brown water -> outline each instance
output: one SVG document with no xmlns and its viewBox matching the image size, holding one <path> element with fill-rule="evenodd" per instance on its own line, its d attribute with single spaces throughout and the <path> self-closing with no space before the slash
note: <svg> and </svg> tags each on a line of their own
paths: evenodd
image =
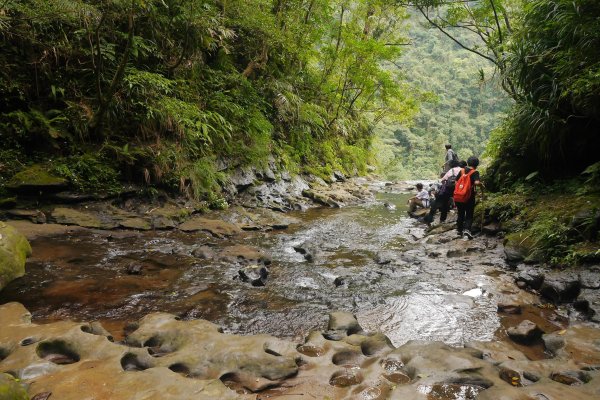
<svg viewBox="0 0 600 400">
<path fill-rule="evenodd" d="M 436 340 L 459 345 L 471 340 L 490 340 L 501 326 L 496 310 L 500 281 L 505 277 L 501 251 L 486 239 L 475 239 L 486 250 L 466 257 L 446 258 L 444 249 L 457 243 L 432 244 L 423 239 L 423 227 L 405 215 L 407 194 L 380 194 L 377 202 L 340 209 L 316 209 L 294 215 L 303 222 L 286 230 L 267 233 L 247 232 L 237 239 L 216 239 L 203 234 L 185 234 L 177 231 L 134 233 L 126 232 L 82 231 L 54 237 L 41 237 L 32 241 L 34 255 L 28 262 L 26 276 L 10 284 L 0 295 L 0 303 L 18 301 L 24 304 L 38 321 L 63 319 L 100 320 L 118 336 L 126 321 L 135 321 L 149 312 L 160 311 L 173 313 L 185 319 L 203 318 L 215 322 L 231 333 L 264 333 L 299 340 L 311 330 L 325 329 L 328 313 L 334 310 L 354 311 L 365 330 L 382 330 L 397 346 L 411 339 Z M 191 252 L 201 244 L 219 248 L 240 243 L 262 248 L 273 256 L 266 287 L 254 287 L 235 278 L 240 267 L 236 262 L 205 260 L 194 257 Z M 293 248 L 304 243 L 314 249 L 315 261 L 309 262 Z M 142 265 L 142 275 L 129 275 L 126 270 L 130 264 Z M 345 284 L 339 287 L 334 286 L 335 277 L 344 277 Z M 389 210 L 383 206 L 383 200 L 395 204 L 397 210 Z M 388 258 L 390 263 L 377 264 L 377 258 Z"/>
</svg>

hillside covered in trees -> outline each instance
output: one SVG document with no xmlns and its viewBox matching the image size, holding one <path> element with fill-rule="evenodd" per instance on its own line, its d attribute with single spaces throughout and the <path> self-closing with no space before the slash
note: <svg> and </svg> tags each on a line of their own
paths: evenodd
<svg viewBox="0 0 600 400">
<path fill-rule="evenodd" d="M 384 117 L 406 121 L 415 108 L 415 100 L 397 72 L 384 68 L 385 62 L 397 60 L 402 49 L 405 8 L 386 1 L 230 0 L 164 0 L 156 1 L 134 0 L 7 0 L 0 5 L 0 139 L 3 144 L 0 154 L 1 183 L 6 183 L 14 173 L 33 163 L 68 179 L 81 191 L 116 191 L 119 182 L 138 182 L 199 198 L 219 195 L 219 187 L 227 172 L 215 167 L 218 160 L 232 167 L 264 164 L 271 154 L 290 172 L 308 172 L 325 177 L 337 169 L 349 175 L 366 171 L 373 125 Z"/>
<path fill-rule="evenodd" d="M 490 62 L 462 48 L 429 24 L 420 14 L 413 12 L 407 24 L 410 44 L 396 63 L 415 92 L 421 91 L 423 100 L 419 106 L 419 111 L 411 123 L 400 124 L 392 122 L 381 124 L 376 130 L 378 140 L 375 145 L 376 155 L 383 173 L 391 180 L 437 178 L 445 153 L 444 144 L 451 143 L 462 159 L 472 155 L 481 156 L 486 148 L 491 131 L 498 126 L 510 104 L 510 99 L 500 86 L 498 76 Z M 472 42 L 473 38 L 456 28 L 453 33 L 462 40 Z"/>
</svg>

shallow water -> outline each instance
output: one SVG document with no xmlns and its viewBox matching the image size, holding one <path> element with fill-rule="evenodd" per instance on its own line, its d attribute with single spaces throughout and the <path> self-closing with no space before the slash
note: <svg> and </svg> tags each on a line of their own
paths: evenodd
<svg viewBox="0 0 600 400">
<path fill-rule="evenodd" d="M 406 201 L 409 196 L 400 194 L 379 194 L 376 202 L 340 209 L 314 209 L 294 215 L 303 222 L 284 231 L 264 232 L 246 232 L 237 239 L 216 239 L 203 234 L 185 234 L 181 232 L 148 232 L 144 233 L 88 231 L 53 237 L 42 237 L 32 241 L 34 255 L 28 262 L 26 276 L 10 284 L 0 295 L 0 303 L 19 300 L 29 309 L 37 322 L 69 318 L 77 320 L 101 320 L 117 337 L 126 321 L 135 321 L 149 312 L 162 311 L 176 314 L 185 319 L 202 318 L 215 322 L 231 333 L 267 333 L 300 341 L 310 330 L 325 330 L 329 311 L 337 310 L 354 311 L 365 330 L 381 330 L 398 346 L 411 339 L 436 340 L 459 345 L 471 340 L 491 340 L 500 325 L 496 309 L 499 282 L 503 276 L 503 262 L 497 249 L 487 243 L 480 243 L 481 251 L 462 257 L 446 258 L 445 249 L 463 246 L 455 241 L 444 244 L 427 243 L 422 226 L 406 216 Z M 239 265 L 235 262 L 197 259 L 191 253 L 199 244 L 221 248 L 234 244 L 245 244 L 265 249 L 273 258 L 266 287 L 254 287 L 237 279 Z M 142 275 L 129 275 L 126 268 L 133 264 L 142 265 Z M 307 247 L 314 259 L 309 261 L 293 247 Z M 345 283 L 337 288 L 333 282 L 340 276 Z M 396 204 L 395 211 L 384 207 L 383 202 Z"/>
</svg>

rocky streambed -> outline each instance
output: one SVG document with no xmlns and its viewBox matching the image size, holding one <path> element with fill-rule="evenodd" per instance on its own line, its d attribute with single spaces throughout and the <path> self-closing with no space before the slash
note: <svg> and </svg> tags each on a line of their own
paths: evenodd
<svg viewBox="0 0 600 400">
<path fill-rule="evenodd" d="M 28 234 L 33 250 L 25 276 L 9 284 L 0 294 L 0 369 L 25 382 L 30 397 L 57 399 L 225 399 L 229 398 L 404 399 L 589 399 L 600 397 L 600 330 L 594 322 L 595 297 L 600 283 L 600 269 L 570 272 L 545 271 L 537 266 L 506 264 L 502 241 L 493 230 L 470 241 L 456 240 L 451 224 L 437 226 L 429 231 L 406 216 L 406 195 L 398 188 L 371 183 L 362 192 L 377 191 L 376 197 L 355 205 L 282 213 L 273 210 L 232 207 L 226 211 L 187 216 L 171 230 L 94 226 L 53 224 L 11 223 Z M 92 206 L 75 208 L 76 212 L 96 217 L 98 221 L 116 221 L 116 217 L 106 218 Z M 129 214 L 123 220 L 158 221 L 150 207 L 140 217 Z M 315 192 L 325 204 L 338 195 Z M 54 215 L 74 217 L 68 206 Z"/>
</svg>

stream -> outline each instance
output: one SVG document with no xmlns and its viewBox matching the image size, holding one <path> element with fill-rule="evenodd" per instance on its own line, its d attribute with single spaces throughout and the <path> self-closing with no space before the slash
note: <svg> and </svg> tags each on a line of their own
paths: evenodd
<svg viewBox="0 0 600 400">
<path fill-rule="evenodd" d="M 425 235 L 424 226 L 407 217 L 406 204 L 409 194 L 380 193 L 373 202 L 341 209 L 319 208 L 291 214 L 302 221 L 284 230 L 265 232 L 246 232 L 232 239 L 218 239 L 204 233 L 188 234 L 177 231 L 135 232 L 79 231 L 63 235 L 32 239 L 33 255 L 28 261 L 26 276 L 9 284 L 0 294 L 0 303 L 20 301 L 32 312 L 34 321 L 43 322 L 65 319 L 98 320 L 117 337 L 122 337 L 125 324 L 154 311 L 174 313 L 183 319 L 206 319 L 222 326 L 225 332 L 244 334 L 266 333 L 299 341 L 310 331 L 325 328 L 329 311 L 337 310 L 354 312 L 365 330 L 382 331 L 397 347 L 412 339 L 441 341 L 453 345 L 461 345 L 471 340 L 493 340 L 501 326 L 496 310 L 498 299 L 510 277 L 505 274 L 501 246 L 496 238 L 479 238 L 466 243 L 463 239 L 441 241 Z M 216 249 L 242 244 L 265 250 L 272 258 L 268 280 L 265 287 L 254 287 L 238 279 L 239 263 L 225 260 L 201 259 L 192 254 L 200 244 Z M 141 275 L 131 275 L 126 272 L 134 263 L 141 266 Z M 384 202 L 394 205 L 395 209 L 384 206 Z M 306 257 L 298 249 L 311 255 Z"/>
</svg>

